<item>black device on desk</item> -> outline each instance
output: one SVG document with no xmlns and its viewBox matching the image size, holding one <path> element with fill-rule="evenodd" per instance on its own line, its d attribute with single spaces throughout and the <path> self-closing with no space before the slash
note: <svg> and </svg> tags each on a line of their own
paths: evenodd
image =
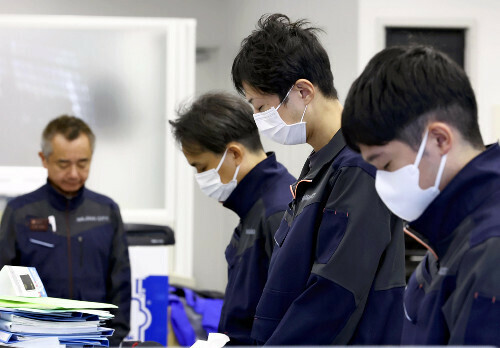
<svg viewBox="0 0 500 348">
<path fill-rule="evenodd" d="M 132 224 L 126 223 L 124 226 L 126 233 L 127 239 L 129 246 L 164 245 L 171 245 L 175 244 L 175 239 L 173 230 L 168 226 L 145 224 Z"/>
</svg>

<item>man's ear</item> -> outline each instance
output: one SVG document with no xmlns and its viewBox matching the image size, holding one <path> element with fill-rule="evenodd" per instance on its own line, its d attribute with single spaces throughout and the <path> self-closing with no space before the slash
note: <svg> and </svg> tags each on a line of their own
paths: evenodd
<svg viewBox="0 0 500 348">
<path fill-rule="evenodd" d="M 301 97 L 304 101 L 305 105 L 307 105 L 314 99 L 315 93 L 315 88 L 314 86 L 309 80 L 305 79 L 300 79 L 295 82 L 295 88 L 297 88 L 301 96 Z"/>
<path fill-rule="evenodd" d="M 240 165 L 246 153 L 246 149 L 245 148 L 241 143 L 235 142 L 233 141 L 228 144 L 228 152 L 227 156 L 228 156 L 233 159 L 236 166 Z"/>
<path fill-rule="evenodd" d="M 47 159 L 44 155 L 43 152 L 40 151 L 38 154 L 38 155 L 40 158 L 42 162 L 43 167 L 46 168 L 47 168 Z"/>
<path fill-rule="evenodd" d="M 428 125 L 429 132 L 429 136 L 437 143 L 441 156 L 447 154 L 456 140 L 453 132 L 451 128 L 448 124 L 441 122 L 433 122 Z"/>
</svg>

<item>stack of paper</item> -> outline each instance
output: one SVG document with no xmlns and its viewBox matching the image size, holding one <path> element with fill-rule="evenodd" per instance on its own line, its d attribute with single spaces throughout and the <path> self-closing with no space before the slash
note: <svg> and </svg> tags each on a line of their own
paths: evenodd
<svg viewBox="0 0 500 348">
<path fill-rule="evenodd" d="M 107 337 L 112 335 L 114 330 L 103 327 L 104 321 L 114 317 L 104 308 L 117 308 L 116 306 L 108 304 L 43 297 L 38 298 L 10 296 L 0 296 L 0 344 L 17 347 L 105 347 L 110 346 Z"/>
</svg>

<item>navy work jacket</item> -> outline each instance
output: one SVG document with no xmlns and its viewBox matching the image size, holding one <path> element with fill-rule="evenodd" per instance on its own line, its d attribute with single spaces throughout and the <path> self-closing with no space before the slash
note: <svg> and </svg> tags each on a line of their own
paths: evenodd
<svg viewBox="0 0 500 348">
<path fill-rule="evenodd" d="M 273 236 L 279 225 L 288 204 L 292 197 L 289 186 L 296 180 L 285 167 L 278 162 L 274 153 L 269 153 L 268 157 L 255 166 L 240 182 L 223 205 L 238 214 L 240 220 L 226 249 L 226 257 L 228 264 L 228 283 L 226 289 L 219 327 L 219 331 L 228 335 L 231 340 L 228 344 L 243 345 L 251 345 L 253 341 L 250 336 L 256 307 L 267 279 L 269 262 L 273 248 Z"/>
<path fill-rule="evenodd" d="M 408 233 L 419 240 L 430 249 L 411 277 L 404 298 L 406 318 L 403 331 L 402 343 L 409 345 L 483 345 L 500 346 L 500 148 L 498 144 L 493 144 L 472 160 L 454 177 L 418 219 L 409 224 Z"/>
<path fill-rule="evenodd" d="M 119 209 L 116 203 L 109 198 L 82 187 L 76 196 L 69 199 L 57 192 L 48 181 L 44 186 L 31 193 L 16 198 L 9 202 L 3 214 L 0 230 L 0 268 L 6 265 L 14 265 L 35 267 L 44 285 L 48 296 L 53 297 L 90 301 L 112 303 L 119 306 L 114 319 L 109 326 L 116 330 L 109 342 L 115 346 L 127 335 L 130 328 L 130 309 L 131 291 L 130 268 L 127 242 Z M 49 224 L 48 216 L 53 216 L 56 224 Z"/>
<path fill-rule="evenodd" d="M 403 222 L 391 214 L 379 198 L 375 190 L 374 180 L 375 168 L 363 161 L 360 155 L 347 148 L 340 130 L 325 147 L 309 156 L 297 181 L 292 187 L 294 196 L 275 236 L 275 247 L 270 264 L 268 280 L 257 308 L 251 336 L 261 345 L 397 344 L 400 342 L 403 314 L 402 298 L 405 283 Z"/>
</svg>

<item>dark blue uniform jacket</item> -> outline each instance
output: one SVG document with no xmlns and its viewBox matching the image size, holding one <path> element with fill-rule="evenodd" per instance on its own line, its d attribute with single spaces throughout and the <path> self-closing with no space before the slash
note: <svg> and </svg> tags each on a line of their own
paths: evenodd
<svg viewBox="0 0 500 348">
<path fill-rule="evenodd" d="M 258 343 L 270 345 L 395 344 L 400 342 L 403 314 L 402 299 L 405 282 L 403 226 L 401 221 L 391 214 L 378 197 L 374 185 L 374 168 L 364 162 L 360 156 L 347 148 L 340 130 L 326 146 L 309 157 L 298 180 L 292 187 L 294 197 L 275 236 L 276 245 L 271 260 L 268 279 L 258 305 L 252 332 L 252 336 Z"/>
<path fill-rule="evenodd" d="M 443 345 L 485 345 L 500 346 L 500 146 L 496 144 L 490 146 L 465 166 L 450 182 L 424 212 L 421 217 L 409 225 L 409 233 L 423 242 L 430 249 L 410 279 L 404 299 L 406 319 L 403 332 L 402 343 L 410 345 L 420 344 Z"/>
<path fill-rule="evenodd" d="M 130 269 L 127 244 L 119 209 L 115 202 L 109 198 L 82 187 L 75 197 L 69 199 L 57 192 L 49 182 L 36 191 L 16 198 L 9 202 L 3 214 L 0 230 L 0 268 L 6 265 L 35 266 L 49 297 L 112 303 L 119 307 L 110 326 L 116 330 L 110 340 L 111 344 L 118 344 L 129 331 L 131 287 L 130 280 Z M 48 216 L 54 216 L 56 232 L 47 221 Z"/>
<path fill-rule="evenodd" d="M 219 331 L 227 334 L 231 340 L 229 344 L 251 345 L 252 341 L 250 335 L 256 307 L 266 281 L 269 262 L 273 248 L 273 236 L 292 197 L 289 187 L 296 179 L 289 174 L 285 167 L 276 161 L 275 155 L 271 153 L 268 157 L 252 169 L 240 182 L 223 205 L 238 214 L 240 221 L 233 234 L 229 245 L 226 250 L 226 257 L 228 264 L 228 280 L 219 327 Z"/>
</svg>

